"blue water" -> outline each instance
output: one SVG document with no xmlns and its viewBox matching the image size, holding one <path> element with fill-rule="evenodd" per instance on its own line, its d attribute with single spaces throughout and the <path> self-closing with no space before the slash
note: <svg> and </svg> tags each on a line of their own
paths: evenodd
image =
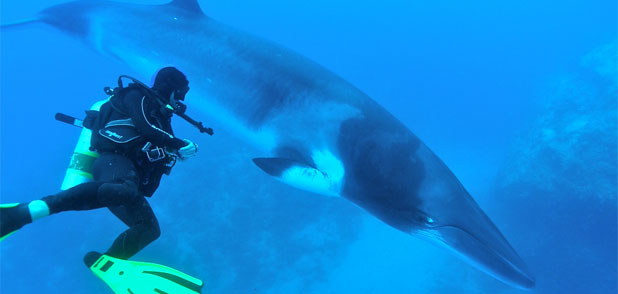
<svg viewBox="0 0 618 294">
<path fill-rule="evenodd" d="M 356 85 L 407 125 L 447 164 L 534 272 L 538 286 L 530 293 L 617 293 L 616 164 L 616 1 L 608 1 L 422 1 L 250 1 L 200 1 L 206 14 L 224 23 L 274 41 L 311 58 Z M 449 252 L 395 230 L 345 200 L 315 195 L 288 187 L 267 177 L 246 158 L 251 149 L 228 134 L 218 133 L 212 137 L 203 136 L 181 121 L 175 122 L 175 132 L 194 139 L 202 146 L 199 156 L 177 166 L 150 201 L 162 227 L 162 236 L 133 259 L 163 263 L 204 279 L 208 293 L 520 293 L 452 256 Z M 134 74 L 126 65 L 99 55 L 80 43 L 42 24 L 0 33 L 1 130 L 0 202 L 24 202 L 57 192 L 80 130 L 52 120 L 56 111 L 80 116 L 93 102 L 104 98 L 103 86 L 113 85 L 118 74 Z M 123 227 L 108 211 L 66 212 L 31 224 L 0 244 L 0 293 L 111 293 L 106 287 L 83 266 L 80 258 L 90 250 L 104 251 Z M 27 18 L 44 8 L 63 1 L 26 0 L 1 3 L 1 22 L 7 23 Z"/>
</svg>

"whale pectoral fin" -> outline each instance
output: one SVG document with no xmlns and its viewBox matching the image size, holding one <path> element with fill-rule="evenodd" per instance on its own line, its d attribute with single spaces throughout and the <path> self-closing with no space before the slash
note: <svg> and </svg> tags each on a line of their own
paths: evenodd
<svg viewBox="0 0 618 294">
<path fill-rule="evenodd" d="M 341 181 L 333 179 L 326 173 L 316 168 L 296 160 L 284 158 L 254 158 L 253 160 L 256 165 L 266 173 L 291 186 L 304 190 L 324 195 L 333 196 L 339 196 L 341 184 Z"/>
<path fill-rule="evenodd" d="M 301 165 L 297 161 L 285 158 L 254 158 L 253 161 L 258 167 L 268 174 L 275 177 L 280 177 L 283 172 L 291 167 Z"/>
</svg>

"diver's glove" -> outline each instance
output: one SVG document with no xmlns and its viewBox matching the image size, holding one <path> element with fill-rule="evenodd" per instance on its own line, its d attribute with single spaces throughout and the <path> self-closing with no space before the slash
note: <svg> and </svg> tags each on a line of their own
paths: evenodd
<svg viewBox="0 0 618 294">
<path fill-rule="evenodd" d="M 195 156 L 198 150 L 198 145 L 191 141 L 187 139 L 182 140 L 188 144 L 177 151 L 181 158 L 186 158 L 190 157 Z"/>
</svg>

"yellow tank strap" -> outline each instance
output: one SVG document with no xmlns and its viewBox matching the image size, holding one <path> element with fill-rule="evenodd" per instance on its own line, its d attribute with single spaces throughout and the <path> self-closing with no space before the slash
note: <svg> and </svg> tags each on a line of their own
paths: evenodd
<svg viewBox="0 0 618 294">
<path fill-rule="evenodd" d="M 91 173 L 85 172 L 77 169 L 71 168 L 69 168 L 67 173 L 71 173 L 87 178 L 92 180 L 93 178 L 93 174 Z"/>
</svg>

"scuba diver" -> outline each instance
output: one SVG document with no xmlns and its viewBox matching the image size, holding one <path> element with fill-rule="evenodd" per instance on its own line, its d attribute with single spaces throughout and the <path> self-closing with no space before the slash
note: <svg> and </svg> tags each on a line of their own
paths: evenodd
<svg viewBox="0 0 618 294">
<path fill-rule="evenodd" d="M 117 217 L 128 226 L 114 241 L 104 254 L 92 250 L 84 256 L 84 263 L 114 290 L 132 293 L 144 293 L 138 289 L 148 289 L 157 293 L 201 293 L 202 281 L 170 268 L 150 263 L 141 263 L 127 260 L 160 236 L 160 228 L 156 217 L 146 198 L 151 197 L 158 187 L 163 174 L 169 174 L 177 158 L 184 159 L 196 155 L 199 146 L 190 140 L 177 138 L 172 131 L 171 118 L 175 113 L 185 118 L 186 107 L 182 102 L 189 90 L 187 77 L 175 67 L 165 67 L 158 72 L 151 88 L 134 79 L 127 87 L 122 87 L 122 76 L 119 79 L 119 86 L 112 91 L 106 87 L 106 93 L 111 94 L 109 100 L 101 105 L 99 111 L 89 110 L 82 126 L 91 130 L 90 151 L 96 151 L 99 155 L 91 165 L 92 181 L 85 182 L 55 194 L 27 203 L 4 205 L 0 207 L 0 239 L 28 224 L 43 217 L 65 211 L 88 210 L 106 207 Z M 212 134 L 212 129 L 204 128 L 204 132 Z"/>
</svg>

